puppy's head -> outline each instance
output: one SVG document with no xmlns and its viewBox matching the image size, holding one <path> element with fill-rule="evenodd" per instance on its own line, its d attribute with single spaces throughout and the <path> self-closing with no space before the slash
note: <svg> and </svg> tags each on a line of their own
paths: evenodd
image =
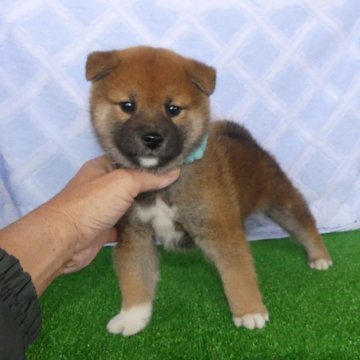
<svg viewBox="0 0 360 360">
<path fill-rule="evenodd" d="M 120 51 L 100 52 L 91 53 L 88 57 L 86 67 L 86 79 L 92 82 L 91 101 L 91 117 L 97 135 L 104 150 L 111 155 L 114 161 L 122 167 L 129 168 L 146 168 L 154 170 L 166 170 L 178 165 L 201 144 L 207 131 L 209 116 L 209 95 L 214 91 L 216 74 L 214 69 L 194 60 L 186 58 L 168 50 L 146 47 L 136 47 Z"/>
</svg>

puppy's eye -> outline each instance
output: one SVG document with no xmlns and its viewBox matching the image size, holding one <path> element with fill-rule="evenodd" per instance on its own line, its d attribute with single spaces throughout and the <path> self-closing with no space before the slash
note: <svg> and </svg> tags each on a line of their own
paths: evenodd
<svg viewBox="0 0 360 360">
<path fill-rule="evenodd" d="M 178 115 L 179 115 L 182 110 L 183 109 L 179 106 L 172 104 L 167 104 L 166 106 L 166 110 L 169 116 L 174 117 Z"/>
<path fill-rule="evenodd" d="M 136 108 L 136 105 L 134 101 L 124 101 L 119 103 L 120 107 L 124 113 L 130 114 L 134 112 Z"/>
</svg>

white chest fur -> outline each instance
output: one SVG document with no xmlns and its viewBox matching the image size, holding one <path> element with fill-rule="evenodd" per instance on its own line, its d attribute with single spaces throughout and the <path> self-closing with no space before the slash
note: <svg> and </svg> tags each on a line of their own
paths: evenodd
<svg viewBox="0 0 360 360">
<path fill-rule="evenodd" d="M 156 236 L 163 244 L 167 248 L 172 249 L 176 248 L 177 243 L 182 239 L 183 233 L 175 228 L 175 223 L 177 216 L 177 210 L 176 206 L 169 206 L 158 196 L 155 201 L 154 205 L 143 207 L 138 205 L 135 210 L 136 211 L 136 215 L 140 221 L 151 224 L 154 230 Z"/>
</svg>

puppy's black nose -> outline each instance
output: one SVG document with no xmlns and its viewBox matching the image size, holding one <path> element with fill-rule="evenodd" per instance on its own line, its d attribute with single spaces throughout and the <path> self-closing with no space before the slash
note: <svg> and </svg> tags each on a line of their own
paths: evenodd
<svg viewBox="0 0 360 360">
<path fill-rule="evenodd" d="M 147 133 L 142 136 L 142 140 L 145 146 L 152 150 L 154 150 L 158 148 L 162 144 L 164 140 L 161 134 L 154 132 L 150 133 Z"/>
</svg>

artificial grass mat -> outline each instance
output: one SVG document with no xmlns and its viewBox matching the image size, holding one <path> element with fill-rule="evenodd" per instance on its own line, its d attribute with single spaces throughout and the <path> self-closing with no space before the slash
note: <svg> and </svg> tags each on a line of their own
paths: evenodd
<svg viewBox="0 0 360 360">
<path fill-rule="evenodd" d="M 161 250 L 161 277 L 154 306 L 153 318 L 149 326 L 138 335 L 128 338 L 107 333 L 105 328 L 108 320 L 118 312 L 120 300 L 116 277 L 112 267 L 110 248 L 103 249 L 92 265 L 80 272 L 57 279 L 41 298 L 43 325 L 41 337 L 27 351 L 28 360 L 55 359 L 206 359 L 360 359 L 360 280 L 360 230 L 351 232 L 323 235 L 335 265 L 325 273 L 307 269 L 304 252 L 300 246 L 290 240 L 273 240 L 250 242 L 255 262 L 262 294 L 270 315 L 270 321 L 264 329 L 250 331 L 246 329 L 234 327 L 218 275 L 214 267 L 197 251 L 186 253 L 171 253 Z"/>
</svg>

